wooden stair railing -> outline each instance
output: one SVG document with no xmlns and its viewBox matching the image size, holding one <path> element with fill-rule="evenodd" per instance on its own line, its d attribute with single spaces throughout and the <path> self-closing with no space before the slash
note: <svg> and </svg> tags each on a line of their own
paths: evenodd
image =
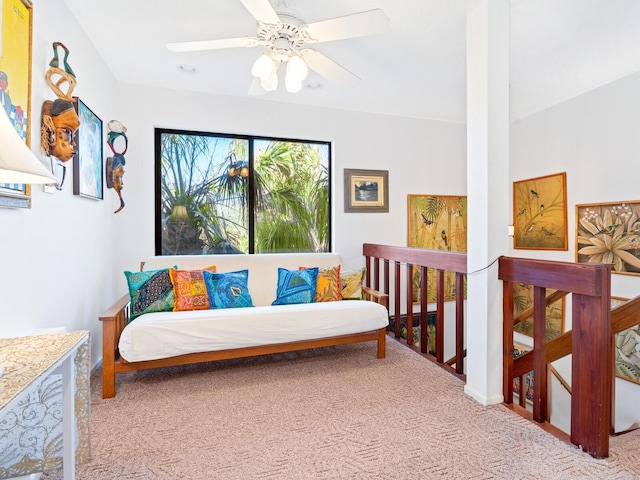
<svg viewBox="0 0 640 480">
<path fill-rule="evenodd" d="M 611 265 L 575 263 L 501 257 L 499 261 L 499 277 L 503 282 L 503 392 L 505 404 L 513 404 L 512 380 L 530 371 L 534 371 L 535 385 L 533 393 L 533 420 L 539 423 L 549 422 L 548 387 L 548 364 L 570 352 L 572 356 L 571 441 L 594 457 L 601 458 L 608 456 L 609 438 L 611 427 L 613 368 L 611 329 L 611 269 Z M 514 360 L 513 356 L 514 296 L 513 286 L 516 282 L 534 286 L 533 314 L 534 320 L 534 346 L 532 351 Z M 572 293 L 572 330 L 547 343 L 545 314 L 547 302 L 546 288 Z"/>
<path fill-rule="evenodd" d="M 611 322 L 612 352 L 615 352 L 615 335 L 627 329 L 640 324 L 640 295 L 611 310 Z M 572 353 L 572 332 L 569 331 L 546 343 L 545 361 L 549 368 L 549 372 L 555 375 L 562 386 L 571 394 L 571 387 L 555 370 L 551 363 Z M 521 385 L 525 374 L 533 370 L 533 356 L 530 351 L 514 359 L 513 372 L 513 378 L 520 378 Z M 611 435 L 617 435 L 635 430 L 639 426 L 634 426 L 624 432 L 615 432 L 613 426 L 615 422 L 614 413 L 612 408 L 611 427 Z M 533 309 L 528 309 L 513 319 L 515 324 L 531 315 Z M 557 291 L 547 297 L 547 306 L 562 297 Z M 615 376 L 612 376 L 612 404 L 614 404 L 615 392 Z M 519 405 L 524 408 L 524 395 L 519 400 Z"/>
<path fill-rule="evenodd" d="M 615 334 L 640 323 L 640 296 L 611 311 L 611 265 L 563 262 L 507 257 L 500 257 L 498 278 L 503 281 L 503 391 L 505 404 L 513 404 L 512 380 L 533 370 L 536 381 L 534 392 L 532 420 L 542 424 L 549 421 L 548 396 L 548 364 L 572 353 L 571 442 L 597 459 L 608 456 L 613 390 L 613 343 Z M 393 334 L 401 341 L 401 306 L 406 304 L 407 320 L 407 346 L 417 350 L 413 345 L 413 316 L 412 272 L 413 266 L 420 266 L 422 275 L 420 315 L 421 339 L 420 354 L 464 379 L 463 360 L 466 355 L 464 344 L 464 301 L 466 270 L 466 254 L 386 245 L 363 244 L 366 266 L 365 285 L 388 294 L 392 302 L 394 317 Z M 446 271 L 456 272 L 456 299 L 455 322 L 456 326 L 455 355 L 444 361 L 444 280 Z M 550 341 L 546 342 L 545 307 L 568 294 L 572 293 L 572 330 Z M 428 353 L 426 274 L 428 268 L 436 269 L 436 321 L 435 356 Z M 534 319 L 534 347 L 532 351 L 515 359 L 513 355 L 513 325 L 533 315 Z M 514 296 L 512 287 L 515 282 L 534 286 L 533 307 L 514 318 L 513 311 Z M 406 289 L 401 293 L 401 267 L 406 264 Z M 557 290 L 547 297 L 546 288 Z M 390 283 L 392 269 L 394 282 Z"/>
<path fill-rule="evenodd" d="M 364 244 L 363 248 L 366 264 L 366 285 L 390 295 L 393 302 L 393 314 L 395 321 L 392 334 L 401 341 L 401 314 L 403 302 L 406 307 L 407 325 L 406 345 L 416 350 L 413 345 L 414 307 L 412 287 L 414 265 L 421 268 L 421 297 L 419 318 L 420 332 L 420 353 L 454 375 L 464 379 L 464 359 L 466 352 L 464 345 L 464 292 L 467 262 L 466 253 L 372 244 Z M 456 277 L 455 322 L 455 353 L 452 358 L 445 360 L 444 326 L 445 322 L 444 306 L 445 296 L 445 275 L 447 271 L 454 272 Z M 436 312 L 435 329 L 435 355 L 431 355 L 428 350 L 428 337 L 427 320 L 428 316 L 427 281 L 427 268 L 436 269 L 436 298 L 434 303 Z M 406 265 L 405 292 L 401 291 L 402 264 Z M 392 264 L 393 266 L 393 289 L 390 282 Z"/>
<path fill-rule="evenodd" d="M 637 296 L 632 299 L 612 309 L 611 316 L 611 334 L 614 335 L 622 331 L 637 325 L 640 323 L 640 296 Z"/>
</svg>

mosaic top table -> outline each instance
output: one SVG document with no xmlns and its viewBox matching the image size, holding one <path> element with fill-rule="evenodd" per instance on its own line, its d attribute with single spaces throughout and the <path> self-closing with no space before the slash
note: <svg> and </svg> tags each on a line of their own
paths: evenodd
<svg viewBox="0 0 640 480">
<path fill-rule="evenodd" d="M 0 458 L 5 464 L 0 463 L 0 478 L 9 478 L 18 474 L 30 473 L 30 469 L 51 464 L 45 459 L 42 464 L 32 459 L 25 462 L 26 456 L 18 450 L 24 447 L 22 439 L 27 438 L 33 443 L 29 446 L 33 452 L 40 441 L 34 432 L 42 432 L 42 436 L 49 434 L 44 427 L 39 426 L 25 433 L 39 417 L 51 416 L 53 423 L 60 422 L 61 415 L 63 448 L 62 459 L 65 480 L 75 479 L 76 448 L 78 444 L 77 431 L 81 430 L 88 435 L 88 367 L 89 331 L 75 331 L 69 333 L 40 335 L 11 338 L 0 338 L 0 364 L 5 367 L 4 376 L 0 378 L 0 432 L 5 443 L 1 448 L 6 458 Z M 61 373 L 62 411 L 50 414 L 45 412 L 50 409 L 56 393 L 55 383 L 49 382 L 49 389 L 33 393 L 34 388 L 38 389 L 45 380 Z M 87 413 L 79 415 L 77 402 L 78 398 L 81 404 L 86 404 Z M 84 423 L 78 420 L 78 416 L 86 416 Z"/>
</svg>

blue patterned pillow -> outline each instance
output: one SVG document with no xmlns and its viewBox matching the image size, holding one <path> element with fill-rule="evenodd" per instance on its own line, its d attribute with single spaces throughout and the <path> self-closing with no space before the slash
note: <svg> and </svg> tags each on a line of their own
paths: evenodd
<svg viewBox="0 0 640 480">
<path fill-rule="evenodd" d="M 316 293 L 317 279 L 319 271 L 318 267 L 292 271 L 282 268 L 278 268 L 278 282 L 276 295 L 276 299 L 271 305 L 279 305 L 309 303 L 314 302 Z"/>
<path fill-rule="evenodd" d="M 175 296 L 172 283 L 169 274 L 169 269 L 162 269 L 137 272 L 124 271 L 124 274 L 127 280 L 129 292 L 131 300 L 130 305 L 130 321 L 145 313 L 165 311 L 172 311 L 175 303 Z"/>
<path fill-rule="evenodd" d="M 211 309 L 253 307 L 252 299 L 248 289 L 248 270 L 244 270 L 224 273 L 214 273 L 205 270 L 203 273 Z"/>
</svg>

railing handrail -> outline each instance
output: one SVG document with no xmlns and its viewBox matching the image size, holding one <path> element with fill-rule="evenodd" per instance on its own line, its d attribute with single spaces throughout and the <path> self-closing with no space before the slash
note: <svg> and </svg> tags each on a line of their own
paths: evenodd
<svg viewBox="0 0 640 480">
<path fill-rule="evenodd" d="M 442 270 L 452 271 L 460 273 L 467 273 L 467 254 L 463 252 L 453 252 L 410 247 L 403 247 L 365 243 L 363 246 L 363 254 L 366 256 L 379 258 L 391 261 L 405 263 L 415 265 L 423 265 Z"/>
<path fill-rule="evenodd" d="M 545 260 L 510 257 L 501 257 L 499 267 L 499 278 L 504 281 L 517 282 L 540 287 L 549 288 L 590 296 L 599 296 L 603 293 L 600 287 L 600 276 L 611 270 L 611 266 L 603 264 L 562 262 Z"/>
<path fill-rule="evenodd" d="M 640 296 L 637 296 L 613 309 L 611 313 L 611 334 L 614 335 L 622 331 L 632 327 L 640 323 Z"/>
</svg>

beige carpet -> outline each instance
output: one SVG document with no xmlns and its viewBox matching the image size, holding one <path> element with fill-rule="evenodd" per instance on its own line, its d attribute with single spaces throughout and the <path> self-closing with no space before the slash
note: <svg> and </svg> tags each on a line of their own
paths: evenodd
<svg viewBox="0 0 640 480">
<path fill-rule="evenodd" d="M 376 360 L 374 343 L 336 347 L 303 352 L 130 373 L 118 376 L 117 397 L 103 401 L 99 376 L 92 377 L 92 463 L 77 466 L 78 480 L 271 479 L 546 479 L 640 479 L 640 431 L 611 439 L 611 457 L 599 461 L 550 435 L 502 406 L 483 407 L 464 394 L 462 382 L 390 338 L 386 360 Z M 61 472 L 53 472 L 41 478 L 61 479 Z"/>
</svg>

